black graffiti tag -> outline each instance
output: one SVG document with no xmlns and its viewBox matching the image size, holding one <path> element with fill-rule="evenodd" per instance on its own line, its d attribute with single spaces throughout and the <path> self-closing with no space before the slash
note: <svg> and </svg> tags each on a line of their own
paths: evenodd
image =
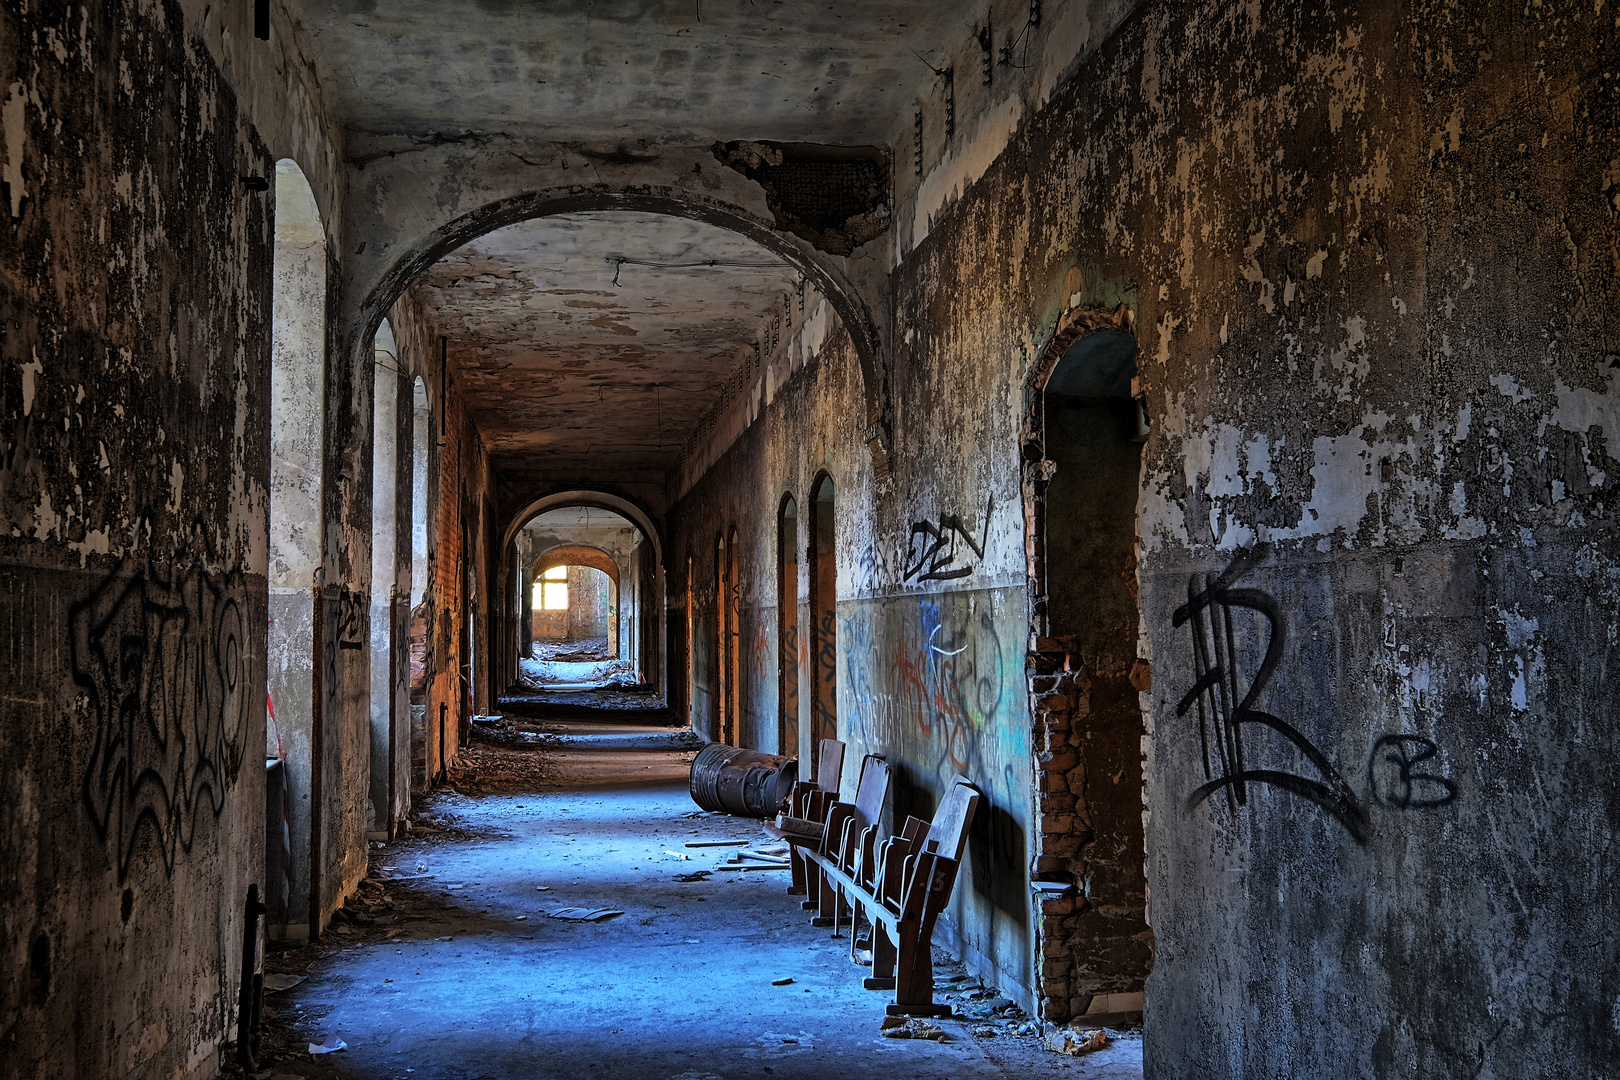
<svg viewBox="0 0 1620 1080">
<path fill-rule="evenodd" d="M 987 502 L 980 538 L 975 540 L 970 527 L 957 514 L 942 515 L 937 524 L 926 520 L 914 521 L 911 526 L 906 553 L 905 580 L 931 581 L 963 578 L 973 573 L 974 565 L 953 565 L 958 557 L 957 539 L 961 540 L 978 560 L 983 558 L 993 506 L 993 496 Z"/>
<path fill-rule="evenodd" d="M 1273 597 L 1258 589 L 1233 587 L 1233 583 L 1265 557 L 1264 546 L 1241 555 L 1217 578 L 1190 576 L 1187 603 L 1174 612 L 1173 626 L 1192 625 L 1195 683 L 1178 704 L 1178 717 L 1197 707 L 1206 781 L 1188 797 L 1189 810 L 1223 790 L 1233 812 L 1247 804 L 1248 784 L 1265 784 L 1285 790 L 1316 805 L 1339 821 L 1357 843 L 1366 844 L 1369 820 L 1357 796 L 1324 754 L 1291 724 L 1255 707 L 1281 659 L 1284 640 L 1283 622 Z M 1256 726 L 1272 730 L 1295 747 L 1316 772 L 1316 778 L 1278 770 L 1248 768 L 1244 758 L 1244 727 Z M 1255 612 L 1268 624 L 1264 657 L 1245 690 L 1238 669 L 1234 608 Z"/>
<path fill-rule="evenodd" d="M 222 576 L 189 570 L 164 579 L 142 563 L 131 559 L 70 612 L 72 672 L 94 723 L 94 738 L 83 783 L 83 798 L 97 836 L 112 846 L 120 883 L 126 881 L 143 833 L 149 833 L 166 870 L 172 874 L 178 851 L 190 852 L 199 820 L 219 816 L 243 762 L 245 733 L 254 696 L 248 685 L 246 591 L 240 572 Z"/>
<path fill-rule="evenodd" d="M 1426 809 L 1442 806 L 1456 797 L 1456 786 L 1448 779 L 1425 772 L 1416 771 L 1414 767 L 1423 762 L 1435 759 L 1438 747 L 1428 738 L 1412 735 L 1390 734 L 1382 737 L 1375 743 L 1368 765 L 1369 790 L 1380 803 L 1402 809 Z"/>
</svg>

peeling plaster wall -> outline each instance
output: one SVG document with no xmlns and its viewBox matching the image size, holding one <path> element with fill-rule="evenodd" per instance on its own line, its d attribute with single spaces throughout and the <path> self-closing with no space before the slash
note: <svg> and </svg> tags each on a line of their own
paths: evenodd
<svg viewBox="0 0 1620 1080">
<path fill-rule="evenodd" d="M 715 626 L 715 530 L 736 527 L 739 539 L 740 744 L 811 758 L 808 533 L 815 478 L 824 471 L 835 481 L 837 733 L 849 744 L 844 785 L 852 789 L 864 753 L 882 753 L 896 767 L 892 817 L 931 816 L 938 796 L 958 772 L 967 775 L 986 795 L 941 937 L 1011 992 L 1027 998 L 1031 977 L 1027 879 L 1031 760 L 1023 660 L 1028 629 L 1015 438 L 1007 433 L 1001 462 L 984 453 L 993 422 L 981 420 L 986 439 L 962 421 L 1016 401 L 1015 388 L 991 389 L 1012 374 L 967 370 L 962 390 L 934 388 L 922 367 L 896 365 L 897 400 L 912 403 L 900 416 L 894 478 L 878 482 L 866 444 L 860 369 L 847 335 L 835 321 L 819 344 L 819 355 L 775 385 L 770 403 L 671 512 L 671 567 L 685 570 L 687 553 L 693 560 L 694 717 L 701 731 L 713 714 Z M 800 659 L 799 746 L 779 748 L 777 508 L 786 492 L 797 499 L 799 565 L 797 595 Z M 924 557 L 934 541 L 912 525 L 959 515 L 984 553 L 982 560 L 958 540 L 953 560 L 942 549 Z M 936 561 L 940 572 L 961 571 L 961 576 L 921 580 Z"/>
<path fill-rule="evenodd" d="M 1619 1053 L 1613 891 L 1582 869 L 1607 865 L 1619 807 L 1612 732 L 1593 719 L 1612 712 L 1619 568 L 1611 487 L 1620 399 L 1615 370 L 1616 222 L 1613 196 L 1615 12 L 1591 5 L 1390 4 L 1308 21 L 1281 6 L 1207 16 L 1155 11 L 1119 43 L 1118 73 L 1072 104 L 1077 115 L 1134 117 L 1147 153 L 1076 161 L 1074 191 L 1102 232 L 1080 231 L 1075 245 L 1139 265 L 1149 401 L 1157 431 L 1145 454 L 1142 501 L 1144 644 L 1154 662 L 1148 847 L 1159 964 L 1149 990 L 1149 1027 L 1219 1036 L 1149 1042 L 1148 1067 L 1162 1074 L 1227 1076 L 1312 1069 L 1323 1075 L 1457 1074 L 1600 1073 Z M 1257 708 L 1294 726 L 1326 767 L 1262 722 L 1243 725 L 1245 764 L 1327 784 L 1335 813 L 1272 784 L 1248 786 L 1248 806 L 1185 805 L 1204 777 L 1195 711 L 1176 708 L 1196 677 L 1191 622 L 1175 625 L 1195 575 L 1220 574 L 1259 542 L 1273 546 L 1230 585 L 1259 591 L 1276 609 L 1237 608 L 1237 669 Z M 1280 651 L 1267 676 L 1257 666 L 1268 637 Z"/>
<path fill-rule="evenodd" d="M 900 764 L 900 797 L 921 808 L 956 749 L 992 804 L 951 917 L 962 946 L 1030 1000 L 1028 915 L 1010 910 L 1028 854 L 990 881 L 979 870 L 1029 840 L 1031 747 L 1021 671 L 1028 627 L 1018 466 L 1033 367 L 1066 304 L 1059 283 L 1077 262 L 1101 285 L 1087 303 L 1132 298 L 1151 433 L 1144 451 L 1138 512 L 1146 725 L 1147 845 L 1156 964 L 1147 989 L 1147 1076 L 1176 1077 L 1595 1074 L 1617 1058 L 1615 904 L 1605 871 L 1620 810 L 1610 730 L 1620 577 L 1612 494 L 1620 351 L 1606 317 L 1617 301 L 1614 99 L 1615 14 L 1602 6 L 1543 4 L 1516 11 L 1461 1 L 1308 12 L 1287 4 L 1143 5 L 1036 109 L 894 275 L 895 475 L 874 482 L 855 448 L 851 359 L 833 347 L 786 387 L 672 511 L 671 567 L 694 557 L 700 675 L 716 520 L 742 533 L 745 641 L 775 608 L 774 508 L 785 490 L 801 501 L 824 458 L 838 483 L 840 733 Z M 1223 707 L 1244 742 L 1244 803 L 1210 726 L 1200 739 L 1193 615 L 1231 610 L 1233 698 L 1203 698 L 1208 725 Z M 973 563 L 969 576 L 919 584 L 906 542 L 954 532 L 944 513 L 978 529 L 989 510 L 982 557 L 955 538 L 945 571 Z M 746 670 L 743 710 L 769 716 L 775 679 Z M 1013 673 L 1011 701 L 992 692 L 1001 671 Z"/>
<path fill-rule="evenodd" d="M 237 97 L 171 3 L 138 8 L 8 6 L 0 15 L 0 119 L 5 195 L 0 220 L 0 343 L 4 430 L 0 469 L 0 617 L 8 627 L 0 747 L 10 797 L 0 835 L 0 1058 L 16 1076 L 208 1077 L 234 1024 L 245 891 L 263 872 L 263 773 L 266 597 L 271 194 L 244 190 L 238 175 L 270 176 L 275 156 L 244 117 Z"/>
</svg>

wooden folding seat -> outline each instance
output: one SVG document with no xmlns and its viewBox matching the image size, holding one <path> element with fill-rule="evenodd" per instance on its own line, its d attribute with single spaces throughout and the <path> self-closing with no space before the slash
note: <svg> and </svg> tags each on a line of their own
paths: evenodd
<svg viewBox="0 0 1620 1080">
<path fill-rule="evenodd" d="M 876 848 L 859 879 L 819 853 L 810 859 L 851 899 L 872 924 L 873 973 L 863 981 L 867 989 L 894 989 L 896 999 L 887 1009 L 891 1015 L 945 1015 L 950 1007 L 934 1005 L 931 936 L 939 915 L 949 903 L 973 815 L 982 796 L 971 784 L 959 776 L 944 795 L 931 825 L 910 817 L 900 833 Z"/>
<path fill-rule="evenodd" d="M 868 867 L 875 865 L 883 808 L 888 798 L 892 773 L 889 763 L 878 755 L 868 755 L 863 759 L 855 799 L 852 803 L 836 802 L 829 808 L 823 842 L 812 855 L 806 850 L 807 863 L 818 870 L 824 866 L 841 872 L 846 877 L 859 881 Z M 818 873 L 820 887 L 818 897 L 818 915 L 813 925 L 833 927 L 834 937 L 838 934 L 840 921 L 846 913 L 852 915 L 853 898 L 845 898 L 845 886 L 828 874 Z"/>
<path fill-rule="evenodd" d="M 785 808 L 775 824 L 767 822 L 766 831 L 790 843 L 790 895 L 818 896 L 819 888 L 812 890 L 809 878 L 814 872 L 804 859 L 802 849 L 806 846 L 818 846 L 828 811 L 837 798 L 846 745 L 837 739 L 823 739 L 818 748 L 817 768 L 814 781 L 800 781 L 794 785 Z M 804 903 L 805 910 L 817 907 L 819 901 L 812 899 Z"/>
</svg>

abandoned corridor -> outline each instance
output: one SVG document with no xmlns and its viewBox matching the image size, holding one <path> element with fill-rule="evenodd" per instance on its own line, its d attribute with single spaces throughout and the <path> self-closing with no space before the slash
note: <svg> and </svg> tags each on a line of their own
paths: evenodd
<svg viewBox="0 0 1620 1080">
<path fill-rule="evenodd" d="M 1130 1027 L 1144 1080 L 1613 1077 L 1620 1058 L 1620 499 L 1620 9 L 1610 0 L 957 0 L 568 0 L 147 0 L 0 4 L 0 835 L 0 1080 L 201 1080 L 250 1071 L 258 965 L 308 957 L 308 981 L 270 996 L 277 1032 L 325 1038 L 289 1010 L 337 1024 L 349 1050 L 276 1062 L 380 1076 L 550 1073 L 623 1059 L 660 1080 L 884 1070 L 943 1076 L 1101 1069 L 1108 1059 L 1018 1048 L 1078 1045 L 1105 1021 Z M 867 824 L 859 835 L 931 868 L 912 919 L 942 961 L 1030 1032 L 902 1047 L 874 1032 L 877 1005 L 928 1012 L 925 964 L 905 964 L 885 1002 L 768 880 L 671 882 L 679 836 L 755 826 L 686 817 L 676 763 L 690 752 L 761 754 Z M 583 926 L 541 916 L 539 886 L 626 914 Z M 559 723 L 597 725 L 566 783 L 545 771 Z M 663 730 L 662 766 L 633 764 L 637 726 Z M 449 813 L 470 832 L 417 835 L 411 824 Z"/>
<path fill-rule="evenodd" d="M 1141 1076 L 1139 1037 L 1125 1033 L 1104 1052 L 1074 1060 L 1043 1052 L 1027 1023 L 999 1011 L 1006 999 L 947 962 L 936 977 L 962 1018 L 945 1022 L 947 1041 L 888 1039 L 880 1033 L 885 995 L 862 989 L 848 956 L 848 938 L 811 925 L 783 872 L 723 871 L 737 847 L 686 848 L 687 843 L 767 844 L 757 823 L 697 810 L 685 790 L 692 751 L 672 747 L 669 728 L 591 722 L 546 724 L 557 736 L 543 752 L 546 781 L 537 785 L 502 783 L 471 798 L 449 791 L 433 797 L 423 814 L 445 831 L 417 834 L 373 854 L 373 868 L 398 912 L 383 910 L 368 924 L 345 922 L 329 946 L 306 945 L 271 954 L 270 967 L 306 980 L 271 998 L 277 1040 L 287 1053 L 265 1066 L 279 1075 L 376 1079 L 414 1075 L 446 1078 L 701 1077 L 769 1076 L 776 1080 L 860 1075 L 876 1068 L 895 1078 L 1052 1076 L 1076 1080 L 1122 1080 Z M 595 923 L 547 917 L 568 907 L 623 912 Z M 310 1059 L 305 1044 L 336 1045 L 333 1036 L 347 1044 L 340 1053 Z"/>
</svg>

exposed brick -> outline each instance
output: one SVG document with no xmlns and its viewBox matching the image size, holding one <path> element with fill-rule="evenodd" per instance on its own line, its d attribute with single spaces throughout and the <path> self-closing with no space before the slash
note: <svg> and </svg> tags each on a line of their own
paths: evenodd
<svg viewBox="0 0 1620 1080">
<path fill-rule="evenodd" d="M 1078 756 L 1071 749 L 1038 754 L 1039 767 L 1041 771 L 1048 771 L 1066 773 L 1075 768 L 1078 763 Z"/>
<path fill-rule="evenodd" d="M 1065 896 L 1060 896 L 1044 899 L 1041 904 L 1042 913 L 1047 916 L 1062 916 L 1070 914 L 1074 911 L 1075 901 L 1073 897 Z"/>
</svg>

